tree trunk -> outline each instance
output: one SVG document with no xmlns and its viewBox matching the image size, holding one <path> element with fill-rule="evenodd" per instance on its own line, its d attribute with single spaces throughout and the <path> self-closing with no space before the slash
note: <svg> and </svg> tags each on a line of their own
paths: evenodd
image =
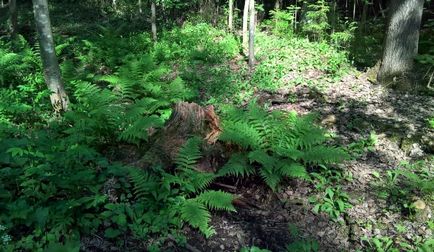
<svg viewBox="0 0 434 252">
<path fill-rule="evenodd" d="M 10 23 L 11 37 L 14 38 L 17 32 L 17 26 L 18 28 L 17 19 L 17 13 L 16 0 L 10 0 L 9 5 L 10 19 Z"/>
<path fill-rule="evenodd" d="M 64 88 L 63 82 L 62 82 L 59 64 L 55 53 L 55 49 L 51 27 L 47 0 L 33 0 L 33 8 L 35 20 L 40 46 L 40 51 L 44 72 L 45 81 L 51 93 L 50 98 L 52 104 L 56 112 L 65 111 L 68 109 L 69 100 Z"/>
<path fill-rule="evenodd" d="M 142 6 L 142 0 L 138 0 L 139 12 L 141 15 L 143 13 Z"/>
<path fill-rule="evenodd" d="M 233 30 L 233 12 L 234 0 L 229 0 L 229 10 L 228 25 L 229 31 L 232 32 Z"/>
<path fill-rule="evenodd" d="M 250 0 L 249 9 L 250 14 L 250 18 L 249 23 L 250 21 L 249 28 L 249 63 L 250 69 L 252 69 L 255 63 L 254 47 L 254 43 L 255 23 L 255 2 L 254 0 Z"/>
<path fill-rule="evenodd" d="M 151 24 L 153 40 L 156 41 L 157 39 L 157 35 L 156 18 L 156 6 L 155 1 L 152 1 L 151 6 Z"/>
<path fill-rule="evenodd" d="M 408 89 L 410 83 L 407 77 L 411 77 L 411 72 L 413 67 L 414 59 L 418 52 L 419 31 L 421 22 L 424 0 L 394 0 L 390 2 L 390 8 L 388 26 L 384 45 L 382 61 L 377 77 L 378 82 L 384 85 L 389 85 L 393 84 L 396 88 Z M 398 77 L 401 81 L 397 81 Z"/>
<path fill-rule="evenodd" d="M 116 13 L 117 11 L 117 1 L 116 0 L 112 0 L 112 6 L 115 11 Z"/>
<path fill-rule="evenodd" d="M 353 21 L 355 21 L 356 15 L 357 0 L 354 0 L 353 5 L 353 12 L 352 17 Z"/>
<path fill-rule="evenodd" d="M 338 19 L 337 6 L 337 0 L 333 0 L 332 3 L 332 7 L 331 9 L 332 11 L 330 15 L 331 15 L 331 20 L 332 34 L 335 33 Z"/>
<path fill-rule="evenodd" d="M 359 28 L 360 34 L 361 35 L 365 33 L 366 27 L 367 14 L 368 10 L 369 4 L 366 0 L 363 1 L 363 6 L 361 19 Z"/>
<path fill-rule="evenodd" d="M 250 0 L 245 0 L 245 3 L 243 13 L 243 19 L 242 36 L 242 43 L 244 51 L 245 52 L 247 51 L 248 43 L 248 35 L 247 31 L 248 25 L 248 12 L 249 8 Z"/>
<path fill-rule="evenodd" d="M 276 10 L 280 10 L 281 6 L 281 1 L 283 0 L 276 0 L 275 3 L 274 9 Z"/>
</svg>

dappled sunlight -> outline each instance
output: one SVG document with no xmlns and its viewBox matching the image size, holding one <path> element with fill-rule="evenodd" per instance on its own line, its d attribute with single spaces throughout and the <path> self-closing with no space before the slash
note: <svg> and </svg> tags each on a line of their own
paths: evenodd
<svg viewBox="0 0 434 252">
<path fill-rule="evenodd" d="M 434 67 L 432 12 L 433 3 L 419 0 L 400 1 L 397 11 L 415 16 L 406 26 L 390 27 L 385 17 L 396 12 L 382 1 L 219 1 L 69 0 L 49 1 L 45 0 L 17 1 L 18 13 L 8 7 L 16 0 L 0 1 L 0 157 L 0 251 L 230 251 L 253 252 L 286 251 L 430 251 L 434 249 L 433 232 L 434 98 L 426 86 Z M 416 43 L 402 43 L 418 20 L 423 12 L 419 56 L 409 59 L 413 68 L 383 85 L 378 84 L 379 69 L 398 63 L 397 54 L 384 61 L 382 52 L 390 48 L 382 41 L 388 32 L 398 52 L 418 49 Z M 243 19 L 251 29 L 242 30 Z"/>
</svg>

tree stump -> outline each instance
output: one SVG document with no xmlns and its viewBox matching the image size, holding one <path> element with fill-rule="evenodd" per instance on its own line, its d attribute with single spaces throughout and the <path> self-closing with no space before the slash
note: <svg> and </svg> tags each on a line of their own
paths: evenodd
<svg viewBox="0 0 434 252">
<path fill-rule="evenodd" d="M 216 142 L 221 131 L 219 119 L 215 113 L 213 106 L 203 107 L 195 103 L 180 102 L 174 105 L 173 111 L 171 116 L 162 129 L 151 138 L 151 149 L 145 155 L 140 162 L 142 167 L 154 164 L 161 164 L 165 167 L 170 167 L 173 163 L 178 154 L 179 150 L 189 138 L 196 136 L 204 140 L 201 147 L 203 155 L 197 166 L 198 171 L 214 172 L 217 166 L 216 162 L 222 154 L 222 146 Z"/>
</svg>

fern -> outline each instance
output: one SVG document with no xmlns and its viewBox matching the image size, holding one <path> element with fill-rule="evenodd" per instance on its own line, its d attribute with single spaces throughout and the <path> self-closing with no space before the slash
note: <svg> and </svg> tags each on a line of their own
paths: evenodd
<svg viewBox="0 0 434 252">
<path fill-rule="evenodd" d="M 258 147 L 258 144 L 262 143 L 260 133 L 247 122 L 237 122 L 227 121 L 221 124 L 225 130 L 222 133 L 219 138 L 220 140 L 228 142 L 239 145 L 245 149 L 254 148 Z"/>
<path fill-rule="evenodd" d="M 284 161 L 280 161 L 278 164 L 277 168 L 282 175 L 289 177 L 295 178 L 308 179 L 309 177 L 305 167 L 299 163 L 295 162 L 291 162 L 286 160 Z"/>
<path fill-rule="evenodd" d="M 190 199 L 183 202 L 181 209 L 181 218 L 185 221 L 190 225 L 194 227 L 199 229 L 207 238 L 215 234 L 215 230 L 208 225 L 211 219 L 211 215 L 207 208 L 206 208 L 205 204 L 195 199 Z"/>
<path fill-rule="evenodd" d="M 265 182 L 272 190 L 276 190 L 277 187 L 283 178 L 283 177 L 278 171 L 273 168 L 275 167 L 262 167 L 259 171 L 260 176 L 262 177 Z"/>
<path fill-rule="evenodd" d="M 129 171 L 130 178 L 131 182 L 133 185 L 133 191 L 136 197 L 137 198 L 143 200 L 148 200 L 149 196 L 155 194 L 158 183 L 157 184 L 158 179 L 155 177 L 144 171 L 137 168 L 131 168 Z"/>
<path fill-rule="evenodd" d="M 202 156 L 200 149 L 201 139 L 197 137 L 195 137 L 187 140 L 185 144 L 181 147 L 175 160 L 175 163 L 179 169 L 195 169 L 195 166 L 197 162 Z"/>
<path fill-rule="evenodd" d="M 243 154 L 237 153 L 231 156 L 229 160 L 223 167 L 219 169 L 218 174 L 220 176 L 224 176 L 228 175 L 233 176 L 240 176 L 242 177 L 254 174 L 255 171 L 253 167 L 249 164 L 248 163 L 247 156 Z"/>
<path fill-rule="evenodd" d="M 305 152 L 302 158 L 305 162 L 309 163 L 318 164 L 324 164 L 337 163 L 349 158 L 348 154 L 342 149 L 334 147 L 329 147 L 318 145 L 320 146 L 315 146 L 305 151 Z"/>
<path fill-rule="evenodd" d="M 185 144 L 180 148 L 177 156 L 173 162 L 177 165 L 178 174 L 182 179 L 182 185 L 192 193 L 196 193 L 197 192 L 205 189 L 217 176 L 213 173 L 200 172 L 196 170 L 196 166 L 198 161 L 202 158 L 202 154 L 200 148 L 202 141 L 199 137 L 194 137 L 187 140 Z"/>
<path fill-rule="evenodd" d="M 299 117 L 294 113 L 288 113 L 277 111 L 270 113 L 255 104 L 250 104 L 246 110 L 243 110 L 231 108 L 227 109 L 222 123 L 223 127 L 223 131 L 220 136 L 220 140 L 238 145 L 247 152 L 247 158 L 251 165 L 259 169 L 259 174 L 270 187 L 275 190 L 284 177 L 289 177 L 305 179 L 309 179 L 306 169 L 306 165 L 317 165 L 335 163 L 340 162 L 349 156 L 340 148 L 326 146 L 325 142 L 327 138 L 324 130 L 314 124 L 315 116 L 311 115 Z M 245 155 L 236 153 L 219 172 L 219 175 L 230 175 L 243 176 L 248 174 L 252 174 L 254 170 L 247 164 Z"/>
<path fill-rule="evenodd" d="M 155 115 L 152 116 L 139 118 L 133 124 L 128 126 L 119 136 L 119 140 L 123 140 L 132 143 L 138 144 L 140 140 L 144 140 L 147 141 L 148 137 L 148 129 L 152 127 L 161 127 L 164 123 L 164 121 L 159 117 Z"/>
<path fill-rule="evenodd" d="M 236 210 L 232 204 L 234 197 L 233 195 L 222 191 L 205 191 L 196 197 L 196 199 L 200 202 L 204 203 L 209 209 L 214 210 L 236 211 Z"/>
</svg>

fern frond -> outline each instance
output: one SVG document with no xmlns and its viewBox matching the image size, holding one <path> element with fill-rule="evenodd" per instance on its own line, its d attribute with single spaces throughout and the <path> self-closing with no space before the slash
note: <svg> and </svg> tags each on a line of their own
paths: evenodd
<svg viewBox="0 0 434 252">
<path fill-rule="evenodd" d="M 183 169 L 180 175 L 184 177 L 185 177 L 185 181 L 184 186 L 194 193 L 203 190 L 209 186 L 215 179 L 217 176 L 213 173 L 200 172 L 196 170 L 192 169 Z"/>
<path fill-rule="evenodd" d="M 248 156 L 251 163 L 256 162 L 260 164 L 264 167 L 274 168 L 276 163 L 276 158 L 267 154 L 265 151 L 261 150 L 256 150 L 251 152 L 250 152 Z"/>
<path fill-rule="evenodd" d="M 207 238 L 215 234 L 215 230 L 208 225 L 211 219 L 211 215 L 204 203 L 200 202 L 195 199 L 188 199 L 182 204 L 180 212 L 181 212 L 181 218 L 186 222 L 193 227 L 198 228 Z"/>
<path fill-rule="evenodd" d="M 285 160 L 284 161 L 280 161 L 278 167 L 279 172 L 283 175 L 289 177 L 297 178 L 308 179 L 309 177 L 305 167 L 298 163 Z"/>
<path fill-rule="evenodd" d="M 179 150 L 177 157 L 175 159 L 175 164 L 177 165 L 178 169 L 194 169 L 197 162 L 202 156 L 200 149 L 201 139 L 197 137 L 193 137 L 188 140 L 187 141 Z"/>
<path fill-rule="evenodd" d="M 349 156 L 343 149 L 339 148 L 323 146 L 319 145 L 319 146 L 312 147 L 311 149 L 305 151 L 305 152 L 302 158 L 305 162 L 309 163 L 318 164 L 323 164 L 336 163 L 340 162 L 349 158 Z"/>
<path fill-rule="evenodd" d="M 254 174 L 255 170 L 252 166 L 248 164 L 248 161 L 246 155 L 238 153 L 232 155 L 229 160 L 218 172 L 218 176 L 225 176 L 229 175 L 234 176 L 240 176 L 242 177 Z"/>
<path fill-rule="evenodd" d="M 275 190 L 282 179 L 282 175 L 276 170 L 271 167 L 262 167 L 259 171 L 260 176 L 262 177 L 265 182 L 273 191 Z"/>
<path fill-rule="evenodd" d="M 159 117 L 155 115 L 151 115 L 153 116 L 139 118 L 132 124 L 127 127 L 119 136 L 119 140 L 121 140 L 132 143 L 136 144 L 140 143 L 138 142 L 142 140 L 148 141 L 148 129 L 152 127 L 161 127 L 164 123 L 164 121 Z"/>
<path fill-rule="evenodd" d="M 236 122 L 228 121 L 223 123 L 223 131 L 219 137 L 220 140 L 240 145 L 246 149 L 251 148 L 255 148 L 259 147 L 259 143 L 261 143 L 261 137 L 260 133 L 247 122 Z"/>
<path fill-rule="evenodd" d="M 215 210 L 220 210 L 231 211 L 235 212 L 236 210 L 232 203 L 232 201 L 236 198 L 232 194 L 221 191 L 215 191 L 211 190 L 213 191 L 207 191 L 203 192 L 195 198 L 199 201 L 203 203 L 210 209 Z"/>
<path fill-rule="evenodd" d="M 157 184 L 158 179 L 145 171 L 141 170 L 142 169 L 131 168 L 129 171 L 130 178 L 131 182 L 133 185 L 133 191 L 137 199 L 140 199 L 146 201 L 148 200 L 149 195 L 153 195 L 157 190 L 158 182 Z"/>
</svg>

